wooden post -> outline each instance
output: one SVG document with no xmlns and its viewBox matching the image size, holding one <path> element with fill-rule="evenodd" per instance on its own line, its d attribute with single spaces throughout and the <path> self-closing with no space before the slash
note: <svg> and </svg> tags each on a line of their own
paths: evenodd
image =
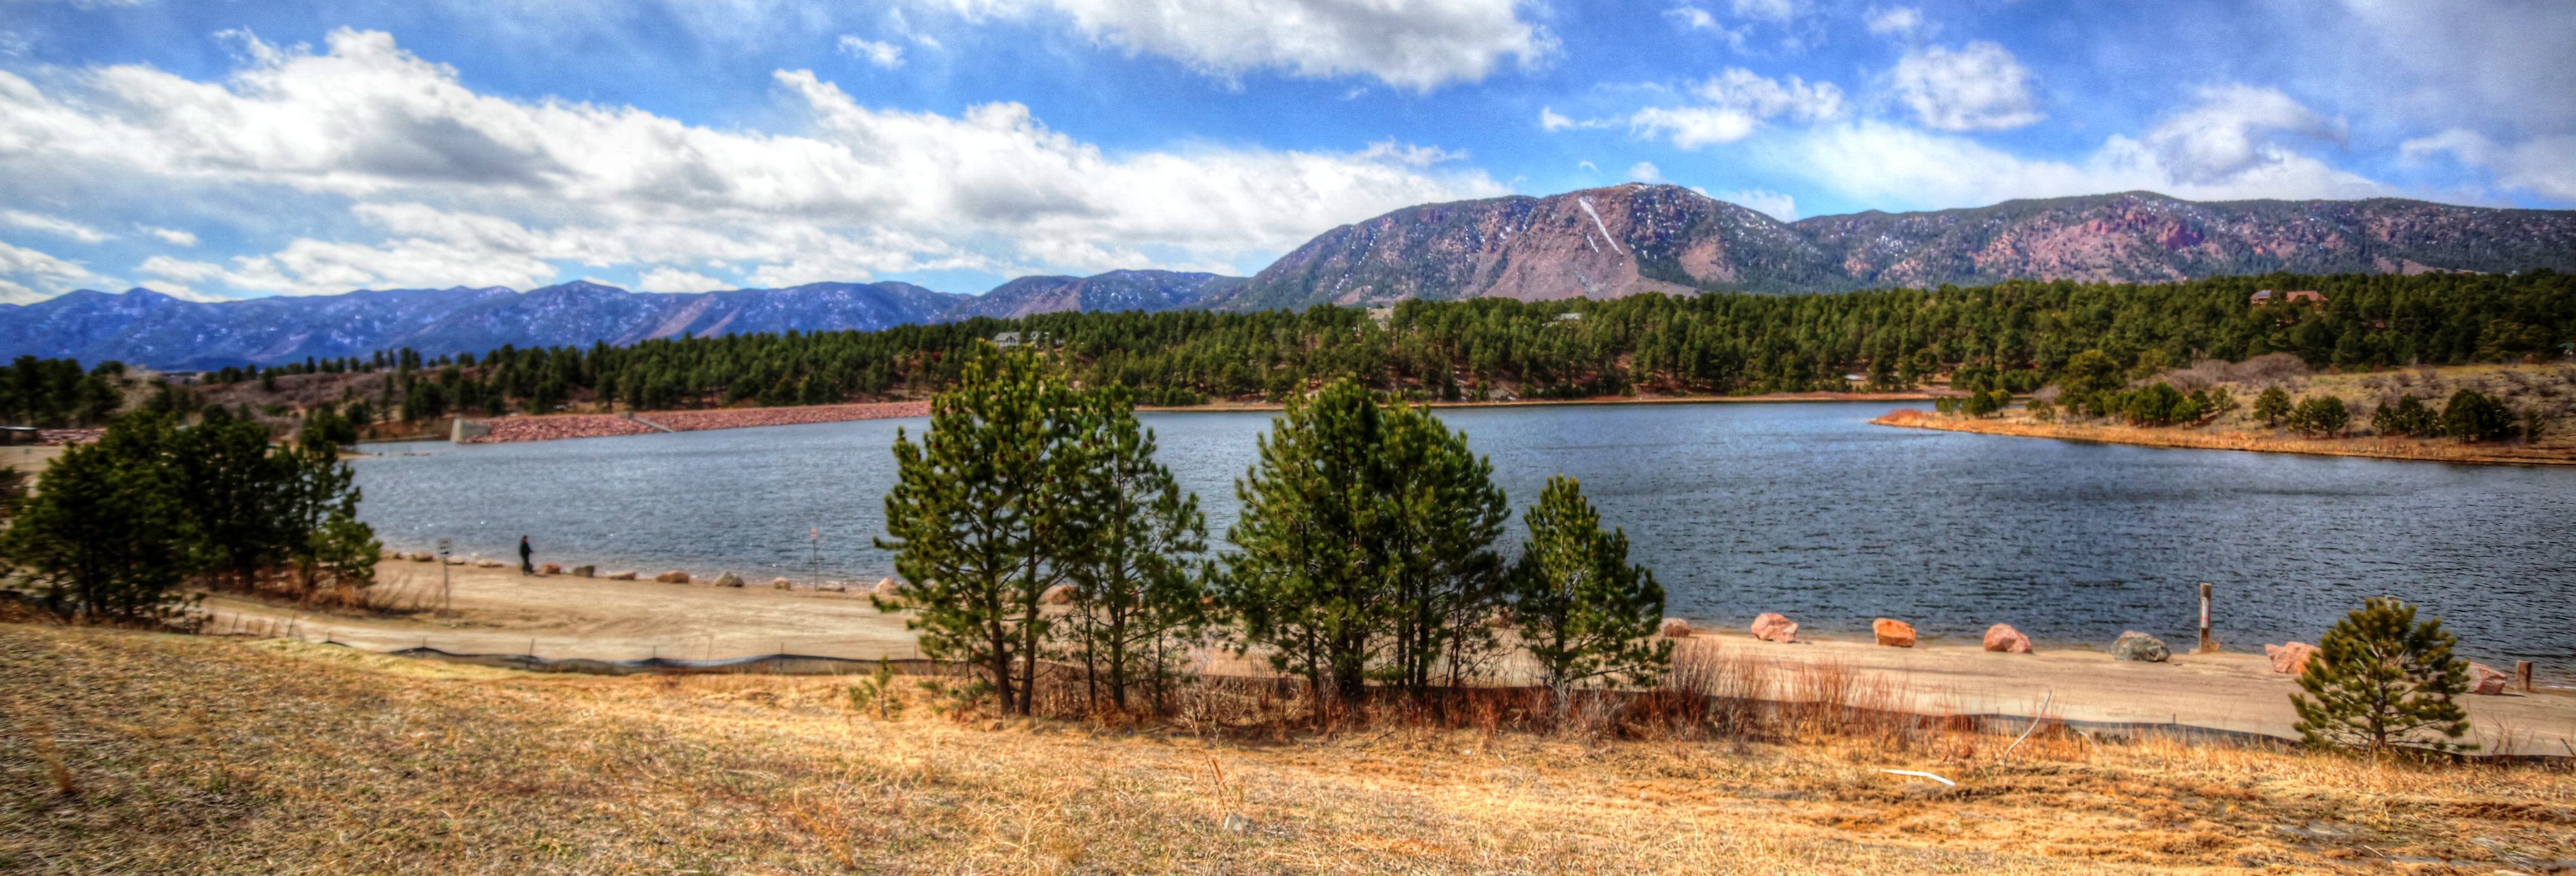
<svg viewBox="0 0 2576 876">
<path fill-rule="evenodd" d="M 2212 585 L 2206 581 L 2199 584 L 2200 597 L 2199 630 L 2199 653 L 2213 653 L 2217 649 L 2211 633 L 2211 611 Z"/>
<path fill-rule="evenodd" d="M 2517 661 L 2515 670 L 2518 686 L 2522 692 L 2529 693 L 2534 691 L 2534 665 L 2532 661 Z"/>
</svg>

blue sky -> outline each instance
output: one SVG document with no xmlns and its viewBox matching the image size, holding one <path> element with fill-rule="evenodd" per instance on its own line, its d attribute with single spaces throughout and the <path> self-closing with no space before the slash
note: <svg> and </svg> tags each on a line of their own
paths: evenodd
<svg viewBox="0 0 2576 876">
<path fill-rule="evenodd" d="M 0 301 L 28 303 L 78 288 L 148 287 L 204 299 L 404 287 L 533 286 L 587 277 L 654 292 L 902 278 L 947 291 L 980 291 L 1012 275 L 1152 267 L 1249 273 L 1318 232 L 1413 203 L 1652 181 L 1684 185 L 1788 219 L 1843 212 L 1968 207 L 2017 198 L 2149 189 L 2191 199 L 2411 197 L 2485 206 L 2576 206 L 2576 6 L 2564 2 L 2319 0 L 2166 3 L 1451 0 L 897 0 L 881 3 L 427 0 L 381 3 L 0 0 Z"/>
</svg>

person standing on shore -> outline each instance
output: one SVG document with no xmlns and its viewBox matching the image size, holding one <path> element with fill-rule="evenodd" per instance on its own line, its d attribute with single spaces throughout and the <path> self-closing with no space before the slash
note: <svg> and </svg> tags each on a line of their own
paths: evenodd
<svg viewBox="0 0 2576 876">
<path fill-rule="evenodd" d="M 521 572 L 523 576 L 533 574 L 534 570 L 532 562 L 532 549 L 527 536 L 523 535 L 519 547 L 519 552 L 521 559 Z"/>
</svg>

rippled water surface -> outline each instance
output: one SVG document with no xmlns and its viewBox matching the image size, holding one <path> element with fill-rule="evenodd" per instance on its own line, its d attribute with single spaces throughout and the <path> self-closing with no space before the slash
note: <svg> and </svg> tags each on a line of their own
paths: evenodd
<svg viewBox="0 0 2576 876">
<path fill-rule="evenodd" d="M 2576 674 L 2576 469 L 2489 467 L 2101 445 L 1868 426 L 1888 404 L 1821 403 L 1586 406 L 1443 410 L 1440 415 L 1490 458 L 1517 511 L 1553 473 L 1573 474 L 1668 588 L 1673 615 L 1737 629 L 1761 611 L 1782 611 L 1817 633 L 1861 633 L 1877 615 L 1910 620 L 1929 638 L 1973 641 L 1990 622 L 2009 622 L 2045 643 L 2102 645 L 2125 629 L 2145 630 L 2184 648 L 2193 640 L 2199 581 L 2217 585 L 2217 636 L 2235 649 L 2316 634 L 2367 595 L 2397 594 L 2446 619 L 2471 657 L 2495 664 L 2530 658 L 2556 681 Z M 452 536 L 459 551 L 513 559 L 518 536 L 531 535 L 540 561 L 777 577 L 875 580 L 892 565 L 872 544 L 895 468 L 888 450 L 897 428 L 922 429 L 915 419 L 493 445 L 395 444 L 357 463 L 365 516 L 389 544 L 409 549 Z M 1237 511 L 1231 483 L 1251 464 L 1269 413 L 1146 414 L 1161 440 L 1161 457 L 1201 499 L 1217 545 Z"/>
</svg>

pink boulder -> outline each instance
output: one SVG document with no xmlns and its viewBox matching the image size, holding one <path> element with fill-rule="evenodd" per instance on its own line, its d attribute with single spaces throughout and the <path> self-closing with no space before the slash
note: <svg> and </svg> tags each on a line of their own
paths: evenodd
<svg viewBox="0 0 2576 876">
<path fill-rule="evenodd" d="M 1750 627 L 1751 633 L 1759 640 L 1783 643 L 1795 641 L 1800 626 L 1795 622 L 1778 613 L 1765 612 L 1757 616 Z"/>
<path fill-rule="evenodd" d="M 901 592 L 900 587 L 894 579 L 887 577 L 880 580 L 870 591 L 871 595 L 883 599 L 894 599 L 900 596 Z"/>
<path fill-rule="evenodd" d="M 2310 660 L 2317 651 L 2316 647 L 2300 642 L 2293 641 L 2278 645 L 2265 644 L 2265 652 L 2275 673 L 2297 676 L 2304 674 Z"/>
<path fill-rule="evenodd" d="M 538 566 L 538 573 L 542 575 L 553 575 L 562 574 L 564 570 L 558 563 L 546 563 Z"/>
<path fill-rule="evenodd" d="M 689 573 L 681 570 L 671 570 L 656 576 L 654 580 L 661 583 L 672 583 L 683 584 L 690 583 L 691 579 Z"/>
<path fill-rule="evenodd" d="M 1665 618 L 1660 622 L 1659 633 L 1664 638 L 1688 638 L 1692 633 L 1692 627 L 1686 620 L 1677 618 Z"/>
<path fill-rule="evenodd" d="M 1040 597 L 1040 603 L 1050 605 L 1069 605 L 1074 601 L 1076 590 L 1073 584 L 1059 584 L 1050 587 L 1043 592 Z"/>
<path fill-rule="evenodd" d="M 2469 693 L 2479 695 L 2500 695 L 2505 691 L 2510 678 L 2507 674 L 2484 664 L 2472 662 L 2470 666 L 2470 684 Z"/>
<path fill-rule="evenodd" d="M 1986 632 L 1983 639 L 1983 647 L 1984 651 L 2020 654 L 2032 653 L 2032 644 L 2027 636 L 2008 624 L 1998 623 L 1991 626 Z"/>
<path fill-rule="evenodd" d="M 1897 647 L 1913 647 L 1917 640 L 1916 630 L 1909 623 L 1889 618 L 1877 618 L 1872 625 L 1877 645 Z"/>
</svg>

